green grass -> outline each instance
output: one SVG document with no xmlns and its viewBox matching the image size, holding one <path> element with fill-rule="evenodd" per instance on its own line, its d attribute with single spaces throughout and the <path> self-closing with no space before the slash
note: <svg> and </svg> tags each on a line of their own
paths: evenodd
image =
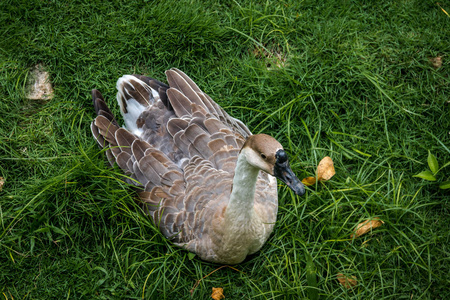
<svg viewBox="0 0 450 300">
<path fill-rule="evenodd" d="M 226 299 L 314 299 L 316 294 L 322 299 L 446 299 L 450 296 L 450 192 L 412 176 L 426 169 L 429 149 L 442 165 L 450 160 L 449 18 L 434 1 L 323 1 L 3 1 L 0 10 L 0 175 L 6 181 L 0 194 L 0 296 L 9 299 L 191 299 L 190 291 L 197 281 L 220 266 L 202 261 L 166 241 L 140 209 L 118 169 L 108 169 L 90 133 L 89 125 L 94 116 L 90 95 L 92 87 L 101 90 L 115 110 L 115 82 L 122 74 L 141 73 L 164 79 L 164 70 L 171 67 L 183 69 L 206 92 L 229 112 L 246 123 L 253 132 L 273 134 L 290 153 L 292 167 L 299 177 L 312 176 L 321 157 L 332 156 L 337 173 L 329 182 L 310 187 L 305 197 L 297 197 L 280 184 L 280 205 L 276 229 L 264 248 L 233 269 L 223 268 L 204 278 L 192 293 L 192 299 L 209 299 L 213 287 L 223 287 Z M 46 64 L 55 90 L 55 97 L 48 101 L 26 100 L 24 88 L 30 68 L 38 63 Z M 371 217 L 378 217 L 386 223 L 372 232 L 353 240 L 349 237 L 357 224 Z M 358 285 L 349 290 L 341 286 L 336 279 L 338 273 L 357 277 Z M 442 56 L 443 65 L 435 70 L 428 59 Z M 440 181 L 449 180 L 450 170 L 449 166 L 440 172 Z M 441 1 L 440 6 L 450 12 L 450 1 Z"/>
</svg>

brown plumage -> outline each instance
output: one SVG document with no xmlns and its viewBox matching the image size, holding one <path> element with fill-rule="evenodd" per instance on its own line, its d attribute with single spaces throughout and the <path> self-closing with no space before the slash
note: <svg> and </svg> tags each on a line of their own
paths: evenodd
<svg viewBox="0 0 450 300">
<path fill-rule="evenodd" d="M 118 91 L 117 98 L 127 129 L 120 127 L 99 91 L 93 90 L 92 95 L 97 116 L 90 127 L 100 147 L 106 149 L 106 154 L 111 165 L 115 163 L 131 178 L 130 183 L 136 186 L 137 192 L 144 205 L 145 210 L 152 218 L 162 233 L 176 244 L 198 254 L 202 259 L 220 263 L 240 263 L 247 255 L 258 251 L 269 236 L 276 220 L 277 208 L 277 191 L 276 180 L 270 175 L 276 175 L 284 181 L 298 194 L 303 194 L 303 188 L 289 168 L 287 158 L 278 160 L 285 155 L 280 144 L 268 135 L 253 135 L 242 122 L 230 116 L 195 84 L 186 74 L 176 69 L 166 71 L 168 85 L 152 78 L 138 75 L 127 75 L 120 78 L 117 84 Z M 283 168 L 284 172 L 277 171 L 276 167 Z"/>
</svg>

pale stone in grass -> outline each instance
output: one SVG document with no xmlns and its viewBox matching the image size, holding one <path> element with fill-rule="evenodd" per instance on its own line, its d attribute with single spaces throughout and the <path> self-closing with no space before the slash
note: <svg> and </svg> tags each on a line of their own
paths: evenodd
<svg viewBox="0 0 450 300">
<path fill-rule="evenodd" d="M 432 65 L 435 69 L 437 69 L 441 67 L 443 62 L 442 60 L 442 56 L 439 56 L 435 57 L 429 58 L 429 60 Z"/>
<path fill-rule="evenodd" d="M 27 85 L 27 98 L 34 100 L 48 100 L 53 98 L 54 93 L 49 77 L 49 73 L 45 69 L 45 67 L 41 64 L 37 64 L 31 71 L 28 78 Z"/>
</svg>

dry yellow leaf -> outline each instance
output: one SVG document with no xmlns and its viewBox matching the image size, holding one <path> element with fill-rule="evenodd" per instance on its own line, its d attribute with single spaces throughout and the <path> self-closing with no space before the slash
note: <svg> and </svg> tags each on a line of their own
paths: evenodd
<svg viewBox="0 0 450 300">
<path fill-rule="evenodd" d="M 375 218 L 371 220 L 367 220 L 358 224 L 356 228 L 354 233 L 351 236 L 351 238 L 358 237 L 365 234 L 366 233 L 371 230 L 381 226 L 384 222 L 378 218 Z"/>
<path fill-rule="evenodd" d="M 310 186 L 315 184 L 317 180 L 321 181 L 325 181 L 330 179 L 335 175 L 335 171 L 333 162 L 331 158 L 327 156 L 320 161 L 316 171 L 317 177 L 307 177 L 302 180 L 302 183 L 305 185 Z"/>
<path fill-rule="evenodd" d="M 302 183 L 305 185 L 310 186 L 315 184 L 316 182 L 316 178 L 314 177 L 307 177 L 303 179 L 302 178 Z"/>
<path fill-rule="evenodd" d="M 348 289 L 352 288 L 357 285 L 356 276 L 347 277 L 341 273 L 339 273 L 338 275 L 337 273 L 337 278 L 340 284 L 344 286 L 344 287 Z"/>
<path fill-rule="evenodd" d="M 327 156 L 320 161 L 320 162 L 317 168 L 317 176 L 318 180 L 328 180 L 332 178 L 335 174 L 335 170 L 333 162 L 331 158 Z"/>
<path fill-rule="evenodd" d="M 223 288 L 214 288 L 213 286 L 212 290 L 212 294 L 211 297 L 215 300 L 220 300 L 225 298 L 225 296 L 223 294 Z"/>
<path fill-rule="evenodd" d="M 443 62 L 441 56 L 439 56 L 435 57 L 429 58 L 429 60 L 432 65 L 435 69 L 437 69 L 441 67 Z"/>
<path fill-rule="evenodd" d="M 0 177 L 0 191 L 2 191 L 3 186 L 5 182 L 4 178 L 2 177 Z"/>
</svg>

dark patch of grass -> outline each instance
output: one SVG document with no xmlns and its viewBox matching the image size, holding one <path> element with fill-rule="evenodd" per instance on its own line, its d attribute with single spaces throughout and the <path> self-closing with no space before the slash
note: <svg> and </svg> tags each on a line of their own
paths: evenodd
<svg viewBox="0 0 450 300">
<path fill-rule="evenodd" d="M 321 158 L 329 154 L 334 160 L 337 174 L 330 182 L 311 187 L 306 197 L 300 199 L 281 186 L 279 216 L 275 232 L 264 248 L 233 269 L 224 268 L 203 279 L 193 293 L 193 298 L 209 298 L 213 287 L 223 286 L 227 299 L 294 299 L 311 297 L 306 270 L 306 254 L 311 255 L 317 273 L 317 288 L 320 299 L 445 299 L 449 292 L 449 193 L 411 176 L 425 169 L 428 149 L 443 163 L 450 161 L 449 132 L 450 126 L 448 56 L 449 51 L 448 18 L 433 1 L 385 1 L 375 4 L 352 1 L 291 1 L 262 3 L 230 1 L 125 1 L 7 1 L 0 6 L 0 22 L 3 33 L 0 46 L 0 175 L 7 180 L 0 194 L 0 245 L 3 254 L 0 263 L 0 290 L 6 298 L 84 298 L 88 299 L 137 298 L 190 298 L 190 291 L 196 282 L 219 266 L 189 258 L 187 252 L 171 245 L 142 213 L 117 169 L 108 169 L 90 134 L 89 124 L 94 115 L 89 91 L 96 87 L 114 104 L 115 82 L 122 74 L 141 73 L 162 78 L 166 68 L 179 67 L 188 74 L 214 99 L 233 115 L 247 123 L 252 131 L 272 134 L 288 149 L 294 169 L 299 176 L 311 176 Z M 26 99 L 24 89 L 30 67 L 43 62 L 50 73 L 55 91 L 55 99 L 41 102 Z M 386 223 L 372 233 L 353 240 L 350 235 L 357 224 L 371 217 L 378 217 Z M 345 289 L 335 280 L 338 273 L 357 276 L 358 285 L 352 290 Z M 443 57 L 443 65 L 436 69 L 429 63 L 429 58 Z M 448 168 L 441 173 L 444 180 L 449 178 Z M 440 3 L 449 12 L 449 3 Z"/>
</svg>

